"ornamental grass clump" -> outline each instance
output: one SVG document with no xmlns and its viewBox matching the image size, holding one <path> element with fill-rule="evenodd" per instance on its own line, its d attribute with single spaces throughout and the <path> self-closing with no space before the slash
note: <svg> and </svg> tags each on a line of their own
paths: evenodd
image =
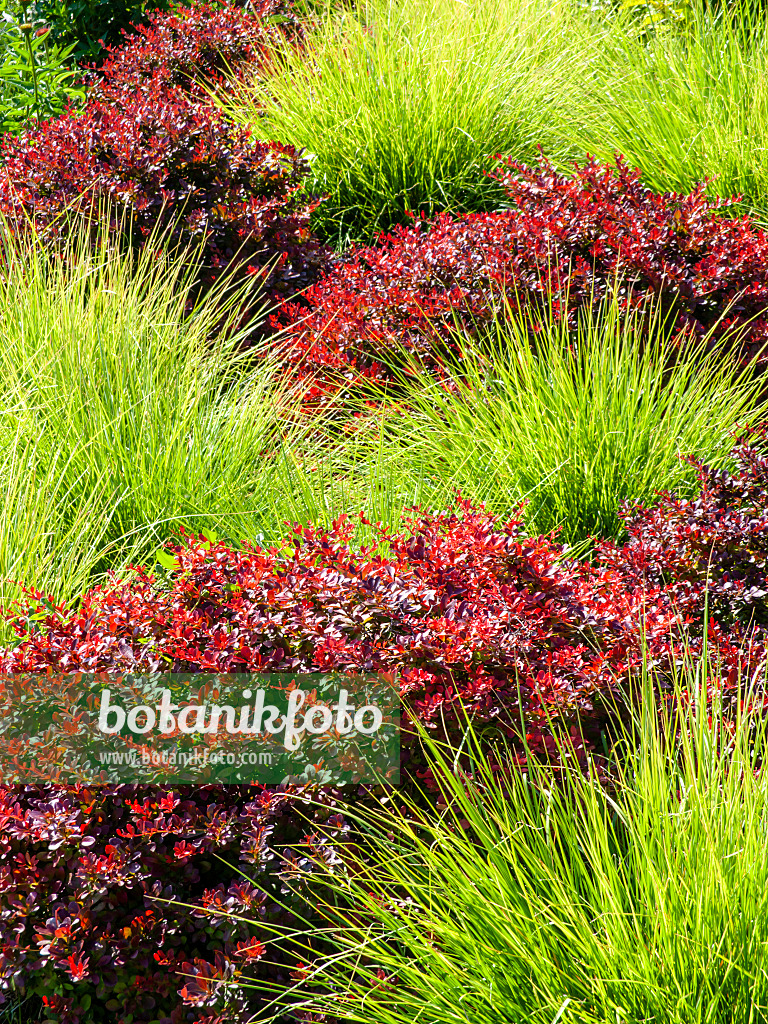
<svg viewBox="0 0 768 1024">
<path fill-rule="evenodd" d="M 764 382 L 749 368 L 742 368 L 722 340 L 694 339 L 677 347 L 670 339 L 658 309 L 639 310 L 624 316 L 615 298 L 579 316 L 573 328 L 551 316 L 543 327 L 532 315 L 510 315 L 474 337 L 459 332 L 454 343 L 460 354 L 445 351 L 439 377 L 403 354 L 391 368 L 392 384 L 367 389 L 381 404 L 358 438 L 361 464 L 365 436 L 373 459 L 384 457 L 398 467 L 401 488 L 417 485 L 434 500 L 451 486 L 502 515 L 526 498 L 525 521 L 532 534 L 559 530 L 559 540 L 576 546 L 596 537 L 617 539 L 626 536 L 621 507 L 628 501 L 653 504 L 657 492 L 671 490 L 688 497 L 695 492 L 696 474 L 687 457 L 701 458 L 713 466 L 723 466 L 733 445 L 733 433 L 749 421 L 756 422 L 765 411 Z"/>
<path fill-rule="evenodd" d="M 342 242 L 348 237 L 370 240 L 380 231 L 407 220 L 409 212 L 491 210 L 503 200 L 502 190 L 485 176 L 496 151 L 528 158 L 547 137 L 549 97 L 553 88 L 576 89 L 577 81 L 569 76 L 561 52 L 568 37 L 570 17 L 565 4 L 554 8 L 537 0 L 469 0 L 368 0 L 360 4 L 331 5 L 319 24 L 308 29 L 302 47 L 288 43 L 276 49 L 272 63 L 259 71 L 251 85 L 235 88 L 232 97 L 222 98 L 226 111 L 241 122 L 312 154 L 313 188 L 330 196 L 314 220 L 325 236 Z"/>
<path fill-rule="evenodd" d="M 313 492 L 291 452 L 304 449 L 309 429 L 297 422 L 301 394 L 285 386 L 270 361 L 251 362 L 239 349 L 243 311 L 264 304 L 250 284 L 231 288 L 225 279 L 197 304 L 192 299 L 196 261 L 154 257 L 148 249 L 140 259 L 118 252 L 105 230 L 95 250 L 89 234 L 83 230 L 69 240 L 64 258 L 52 257 L 40 239 L 4 233 L 0 261 L 0 595 L 5 606 L 18 594 L 19 579 L 68 603 L 107 571 L 153 558 L 157 547 L 181 528 L 214 531 L 230 537 L 268 536 L 288 518 L 318 514 L 304 502 Z"/>
<path fill-rule="evenodd" d="M 768 35 L 763 7 L 754 3 L 712 4 L 695 0 L 683 6 L 687 17 L 683 28 L 660 24 L 652 14 L 650 31 L 640 31 L 634 10 L 607 16 L 605 10 L 574 22 L 573 40 L 580 64 L 578 95 L 559 105 L 558 130 L 564 145 L 575 154 L 589 153 L 609 160 L 618 151 L 642 171 L 643 181 L 656 191 L 687 192 L 706 179 L 708 195 L 726 198 L 741 196 L 740 211 L 752 213 L 764 225 L 768 219 L 768 135 Z"/>
<path fill-rule="evenodd" d="M 567 738 L 559 742 L 560 768 L 536 756 L 517 764 L 503 747 L 488 749 L 478 732 L 468 731 L 460 754 L 420 730 L 438 796 L 398 793 L 373 808 L 345 807 L 356 841 L 342 845 L 332 866 L 303 849 L 313 903 L 324 920 L 322 935 L 331 952 L 318 958 L 310 946 L 292 992 L 277 994 L 276 1005 L 299 1004 L 311 1020 L 331 1019 L 349 1024 L 406 1024 L 423 1019 L 434 1024 L 617 1024 L 703 1024 L 755 1024 L 768 1014 L 768 794 L 764 687 L 742 690 L 738 704 L 726 709 L 708 684 L 707 657 L 689 662 L 658 715 L 651 677 L 646 677 L 637 709 L 620 732 L 608 764 L 578 763 Z"/>
</svg>

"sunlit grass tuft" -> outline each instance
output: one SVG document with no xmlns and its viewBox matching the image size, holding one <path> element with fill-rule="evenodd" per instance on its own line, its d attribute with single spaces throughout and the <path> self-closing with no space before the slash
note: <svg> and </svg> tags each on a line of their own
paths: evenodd
<svg viewBox="0 0 768 1024">
<path fill-rule="evenodd" d="M 341 242 L 348 236 L 370 239 L 376 232 L 407 221 L 407 211 L 490 210 L 504 200 L 500 187 L 485 176 L 496 152 L 531 158 L 537 145 L 549 138 L 549 99 L 554 89 L 562 94 L 578 87 L 562 63 L 571 16 L 566 5 L 557 7 L 539 0 L 366 0 L 353 6 L 333 7 L 309 35 L 305 52 L 286 47 L 249 87 L 236 87 L 225 108 L 234 118 L 251 125 L 258 134 L 308 149 L 312 164 L 315 188 L 329 196 L 316 217 L 324 234 Z"/>
<path fill-rule="evenodd" d="M 621 538 L 623 529 L 619 513 L 624 500 L 651 502 L 661 489 L 689 493 L 697 477 L 686 456 L 721 465 L 732 445 L 734 429 L 763 415 L 760 379 L 739 365 L 723 344 L 689 341 L 676 350 L 653 311 L 627 317 L 610 301 L 601 310 L 583 315 L 574 331 L 553 321 L 534 333 L 531 321 L 512 317 L 481 339 L 460 338 L 462 358 L 448 361 L 452 387 L 428 372 L 401 375 L 395 405 L 386 399 L 377 427 L 376 450 L 398 468 L 399 481 L 420 480 L 423 493 L 434 503 L 456 489 L 501 515 L 509 514 L 524 497 L 529 502 L 525 518 L 531 533 L 546 533 L 558 527 L 565 542 L 576 545 L 592 537 Z"/>
<path fill-rule="evenodd" d="M 768 781 L 765 766 L 767 720 L 729 715 L 706 701 L 706 671 L 690 664 L 679 678 L 676 699 L 659 718 L 649 683 L 614 751 L 611 787 L 602 781 L 594 762 L 584 769 L 561 747 L 565 767 L 556 781 L 549 765 L 531 756 L 524 769 L 505 765 L 504 749 L 493 752 L 471 731 L 465 741 L 461 770 L 453 751 L 439 747 L 422 728 L 421 735 L 444 809 L 425 813 L 423 800 L 402 791 L 373 810 L 352 804 L 343 811 L 363 835 L 347 864 L 314 863 L 313 904 L 328 925 L 321 935 L 331 951 L 317 958 L 308 951 L 306 980 L 276 998 L 350 1024 L 500 1024 L 757 1024 L 768 1015 Z"/>
</svg>

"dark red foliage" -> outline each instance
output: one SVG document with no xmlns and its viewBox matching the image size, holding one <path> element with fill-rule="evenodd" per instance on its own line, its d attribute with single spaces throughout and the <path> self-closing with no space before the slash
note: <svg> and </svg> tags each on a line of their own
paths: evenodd
<svg viewBox="0 0 768 1024">
<path fill-rule="evenodd" d="M 712 469 L 691 459 L 698 470 L 701 491 L 695 499 L 686 500 L 664 492 L 653 507 L 631 506 L 624 513 L 631 541 L 621 549 L 604 546 L 601 556 L 604 563 L 613 566 L 636 585 L 651 587 L 662 586 L 679 609 L 701 621 L 705 611 L 704 602 L 718 621 L 726 626 L 758 627 L 761 634 L 768 625 L 768 455 L 766 451 L 767 428 L 763 427 L 747 432 L 734 450 L 735 464 L 733 471 Z"/>
<path fill-rule="evenodd" d="M 757 674 L 765 668 L 768 463 L 762 430 L 737 444 L 730 474 L 700 467 L 701 494 L 692 502 L 665 495 L 657 508 L 627 510 L 628 544 L 601 544 L 592 562 L 569 561 L 553 537 L 525 538 L 519 516 L 504 525 L 464 500 L 443 513 L 416 513 L 399 534 L 378 528 L 369 546 L 355 547 L 351 522 L 341 518 L 328 530 L 296 526 L 285 545 L 267 550 L 187 538 L 174 546 L 176 564 L 162 583 L 143 571 L 87 593 L 73 612 L 37 594 L 11 617 L 20 643 L 2 654 L 0 669 L 7 672 L 158 670 L 192 672 L 396 670 L 411 711 L 431 726 L 455 720 L 458 699 L 480 721 L 524 725 L 534 751 L 554 750 L 551 722 L 563 723 L 579 749 L 596 745 L 617 709 L 611 706 L 647 659 L 664 688 L 688 655 L 701 656 L 706 605 L 709 601 L 710 686 L 732 694 L 740 673 Z M 27 787 L 0 791 L 0 934 L 3 946 L 0 974 L 6 984 L 23 976 L 53 992 L 46 1014 L 65 1023 L 89 1020 L 81 1000 L 90 995 L 96 1021 L 114 1009 L 113 997 L 135 1022 L 241 1013 L 226 1004 L 225 980 L 241 970 L 274 971 L 270 979 L 288 983 L 296 970 L 286 959 L 285 977 L 261 960 L 268 933 L 258 922 L 280 920 L 275 901 L 277 852 L 302 833 L 295 795 L 210 786 L 173 792 L 149 788 Z M 310 861 L 296 849 L 282 858 L 283 879 L 301 878 Z M 215 852 L 243 865 L 255 887 L 213 863 Z M 223 915 L 244 906 L 257 926 L 242 930 Z M 197 912 L 156 904 L 154 894 L 199 904 Z M 335 856 L 310 833 L 303 839 L 308 856 Z M 418 753 L 405 738 L 404 759 L 409 771 L 420 773 Z M 344 821 L 330 819 L 343 836 Z"/>
<path fill-rule="evenodd" d="M 169 230 L 169 243 L 183 246 L 204 243 L 205 280 L 214 281 L 236 257 L 250 273 L 259 272 L 268 278 L 268 291 L 283 298 L 307 284 L 321 256 L 308 229 L 310 208 L 297 196 L 307 165 L 294 149 L 279 144 L 253 141 L 244 130 L 236 129 L 214 110 L 181 102 L 171 93 L 149 87 L 128 108 L 94 100 L 79 116 L 59 118 L 16 139 L 6 138 L 0 150 L 6 176 L 0 176 L 0 212 L 20 223 L 29 214 L 46 236 L 60 231 L 64 222 L 59 219 L 65 207 L 95 221 L 101 201 L 111 201 L 116 221 L 128 213 L 124 229 L 139 247 L 154 228 Z"/>
<path fill-rule="evenodd" d="M 671 670 L 675 638 L 700 636 L 706 566 L 683 557 L 665 573 L 647 571 L 657 551 L 649 539 L 653 528 L 675 532 L 675 520 L 669 513 L 636 509 L 628 522 L 631 539 L 624 547 L 602 544 L 593 563 L 569 561 L 552 537 L 526 538 L 520 516 L 502 525 L 482 509 L 463 501 L 447 512 L 416 514 L 397 535 L 377 526 L 377 540 L 359 550 L 352 545 L 353 524 L 342 517 L 327 531 L 295 526 L 289 556 L 284 549 L 232 548 L 189 537 L 174 548 L 177 566 L 163 589 L 142 569 L 129 580 L 87 592 L 75 613 L 49 606 L 41 598 L 13 621 L 22 642 L 0 664 L 8 672 L 82 671 L 259 672 L 292 671 L 398 672 L 402 691 L 418 716 L 431 723 L 459 699 L 481 717 L 523 719 L 539 733 L 552 713 L 600 727 L 606 698 L 634 675 L 643 658 L 643 644 L 660 672 Z M 760 532 L 762 520 L 736 508 L 741 534 L 733 528 L 723 546 L 742 549 L 733 558 L 745 565 L 754 557 L 751 527 Z M 747 635 L 730 616 L 723 637 L 734 649 Z M 706 479 L 699 506 L 709 509 L 714 499 Z M 737 448 L 736 457 L 754 459 L 753 448 Z M 755 566 L 750 587 L 765 569 Z M 757 473 L 754 465 L 742 462 L 745 473 Z"/>
<path fill-rule="evenodd" d="M 301 192 L 308 166 L 298 151 L 275 142 L 254 140 L 246 129 L 236 126 L 189 87 L 189 76 L 215 74 L 224 64 L 254 57 L 274 32 L 257 17 L 237 10 L 205 8 L 154 17 L 152 27 L 112 53 L 102 75 L 92 87 L 88 104 L 80 113 L 65 115 L 0 143 L 0 212 L 13 225 L 24 226 L 30 218 L 48 239 L 69 230 L 61 213 L 70 209 L 95 226 L 105 203 L 111 204 L 115 222 L 135 247 L 141 247 L 154 229 L 166 231 L 168 245 L 202 247 L 202 283 L 209 285 L 229 267 L 264 278 L 271 299 L 284 299 L 311 282 L 325 255 L 309 232 L 309 217 L 316 204 Z M 276 4 L 264 2 L 263 9 L 272 10 Z"/>
<path fill-rule="evenodd" d="M 768 335 L 765 315 L 768 310 L 768 270 L 765 265 L 768 237 L 746 218 L 728 220 L 720 214 L 731 202 L 707 200 L 704 183 L 688 195 L 672 193 L 657 194 L 641 184 L 639 170 L 632 170 L 620 156 L 613 166 L 590 160 L 570 177 L 558 174 L 544 158 L 536 171 L 509 160 L 498 176 L 513 205 L 518 269 L 514 276 L 524 288 L 539 292 L 551 287 L 562 303 L 572 307 L 599 300 L 614 289 L 624 304 L 638 306 L 650 297 L 659 300 L 663 312 L 669 313 L 678 326 L 702 334 L 724 317 L 719 331 L 745 325 L 756 313 L 761 319 L 749 329 L 752 342 L 764 342 Z"/>
<path fill-rule="evenodd" d="M 600 613 L 588 605 L 590 574 L 577 564 L 557 561 L 562 550 L 548 538 L 525 539 L 519 517 L 499 529 L 491 515 L 464 502 L 448 512 L 418 516 L 397 536 L 380 527 L 378 541 L 358 551 L 351 546 L 353 523 L 340 518 L 328 532 L 309 527 L 295 527 L 291 557 L 278 551 L 211 545 L 190 538 L 174 550 L 178 564 L 169 589 L 159 591 L 151 576 L 139 570 L 132 580 L 86 593 L 77 612 L 49 611 L 40 625 L 23 616 L 14 623 L 25 640 L 2 664 L 5 671 L 42 672 L 52 666 L 65 671 L 162 670 L 176 672 L 399 671 L 403 693 L 411 696 L 416 712 L 429 721 L 457 694 L 480 714 L 491 716 L 516 707 L 518 682 L 522 685 L 527 714 L 535 714 L 542 702 L 587 709 L 591 693 L 627 660 L 640 658 L 636 635 L 625 628 L 614 637 L 615 623 L 637 614 L 644 595 L 618 592 L 611 606 Z M 587 641 L 588 636 L 608 649 L 596 659 Z M 657 625 L 668 632 L 671 620 L 664 609 Z"/>
<path fill-rule="evenodd" d="M 158 78 L 165 84 L 177 87 L 204 101 L 210 88 L 218 86 L 248 65 L 250 72 L 270 58 L 270 49 L 276 41 L 286 38 L 298 41 L 302 34 L 302 24 L 283 0 L 257 0 L 246 10 L 231 5 L 221 6 L 210 4 L 181 8 L 169 14 L 157 12 L 146 17 L 147 25 L 137 26 L 120 46 L 108 49 L 108 55 L 97 73 L 90 77 L 96 90 L 103 83 L 113 90 L 124 84 L 127 90 L 138 80 Z"/>
<path fill-rule="evenodd" d="M 223 1013 L 229 1023 L 248 1019 L 257 1006 L 241 993 L 220 983 L 252 972 L 266 950 L 253 934 L 265 923 L 295 925 L 295 918 L 275 901 L 285 902 L 286 894 L 277 873 L 281 865 L 270 844 L 301 842 L 303 833 L 291 794 L 252 787 L 188 786 L 169 791 L 153 787 L 109 786 L 34 787 L 0 788 L 0 984 L 6 997 L 11 983 L 23 994 L 43 996 L 47 1019 L 69 1022 L 135 1021 L 193 1022 L 208 1013 Z M 290 984 L 291 962 L 260 967 L 261 973 Z M 254 925 L 232 920 L 226 913 L 248 917 Z M 198 906 L 197 910 L 169 904 L 169 900 Z M 255 881 L 245 882 L 241 870 Z"/>
<path fill-rule="evenodd" d="M 591 160 L 571 176 L 559 174 L 543 156 L 535 170 L 509 161 L 497 175 L 510 197 L 510 210 L 452 218 L 448 213 L 382 237 L 378 245 L 353 248 L 304 295 L 306 305 L 288 304 L 275 321 L 291 325 L 286 352 L 305 367 L 373 377 L 384 374 L 381 365 L 400 345 L 427 356 L 436 340 L 449 338 L 458 324 L 471 331 L 520 308 L 538 314 L 550 305 L 554 317 L 572 317 L 587 304 L 597 305 L 612 291 L 623 307 L 637 307 L 651 299 L 679 330 L 717 335 L 749 324 L 745 345 L 753 356 L 768 338 L 768 236 L 746 219 L 728 219 L 721 215 L 725 203 L 708 201 L 702 186 L 689 195 L 657 195 L 640 184 L 639 175 L 618 158 L 614 167 Z"/>
</svg>

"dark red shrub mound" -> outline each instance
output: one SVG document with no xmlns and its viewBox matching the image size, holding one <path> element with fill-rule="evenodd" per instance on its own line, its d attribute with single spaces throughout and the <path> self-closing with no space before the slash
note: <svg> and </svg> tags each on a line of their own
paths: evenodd
<svg viewBox="0 0 768 1024">
<path fill-rule="evenodd" d="M 552 537 L 525 538 L 518 518 L 504 525 L 465 501 L 442 513 L 416 513 L 399 534 L 378 529 L 378 539 L 363 548 L 354 547 L 350 522 L 341 519 L 329 531 L 297 526 L 287 546 L 265 550 L 187 538 L 174 547 L 176 563 L 162 582 L 143 572 L 86 593 L 75 611 L 66 611 L 37 593 L 11 617 L 20 643 L 2 654 L 0 669 L 11 672 L 152 670 L 221 672 L 396 669 L 413 712 L 432 725 L 455 713 L 457 696 L 482 721 L 523 722 L 533 750 L 553 749 L 547 715 L 562 721 L 579 744 L 598 745 L 620 686 L 637 677 L 645 654 L 664 685 L 688 652 L 701 654 L 705 604 L 709 601 L 710 684 L 731 692 L 740 672 L 757 673 L 765 667 L 766 527 L 768 523 L 768 460 L 761 431 L 737 445 L 730 474 L 700 467 L 701 495 L 689 503 L 665 494 L 657 508 L 628 511 L 629 543 L 600 545 L 592 563 L 568 562 Z M 255 1009 L 229 1005 L 220 982 L 244 965 L 286 984 L 291 970 L 258 960 L 270 931 L 258 922 L 280 922 L 280 852 L 304 835 L 296 794 L 268 794 L 255 787 L 155 789 L 28 786 L 1 790 L 0 977 L 56 994 L 45 1012 L 50 1019 L 75 1022 L 131 1014 L 133 1022 L 237 1019 Z M 241 908 L 258 923 L 252 930 L 157 902 L 153 896 Z M 254 878 L 255 893 L 215 858 L 216 853 Z M 404 762 L 419 772 L 419 757 L 405 739 Z"/>
<path fill-rule="evenodd" d="M 587 728 L 592 715 L 598 724 L 604 709 L 599 699 L 627 680 L 642 661 L 643 641 L 659 670 L 668 670 L 672 641 L 690 624 L 694 643 L 701 630 L 708 562 L 690 554 L 696 537 L 690 526 L 680 525 L 688 546 L 655 575 L 648 568 L 658 549 L 657 534 L 675 539 L 678 524 L 668 512 L 669 496 L 659 510 L 636 509 L 628 522 L 631 539 L 624 547 L 602 544 L 593 563 L 568 561 L 551 537 L 525 538 L 519 517 L 501 527 L 490 514 L 463 501 L 447 512 L 415 515 L 398 535 L 378 527 L 378 540 L 358 550 L 352 544 L 353 524 L 342 517 L 328 531 L 296 526 L 289 557 L 283 549 L 233 548 L 188 537 L 174 549 L 177 566 L 163 588 L 141 569 L 131 579 L 86 593 L 75 613 L 53 608 L 40 597 L 12 620 L 22 643 L 7 652 L 0 668 L 8 672 L 83 671 L 257 672 L 396 671 L 416 714 L 431 722 L 458 697 L 482 716 L 524 718 L 538 729 L 546 712 L 577 714 Z M 751 565 L 763 520 L 737 505 L 730 510 L 721 545 L 733 562 Z M 721 627 L 715 620 L 710 627 L 726 644 L 739 645 L 755 623 L 740 625 L 730 613 Z M 703 491 L 698 504 L 710 518 L 720 518 L 711 481 L 725 478 L 702 468 Z M 742 477 L 753 479 L 764 463 L 744 444 L 736 450 Z M 753 592 L 764 571 L 758 564 L 747 581 L 730 580 L 735 604 Z"/>
<path fill-rule="evenodd" d="M 61 213 L 70 209 L 95 226 L 105 203 L 110 203 L 115 219 L 134 246 L 141 246 L 153 229 L 167 231 L 168 245 L 203 246 L 202 283 L 209 284 L 235 261 L 241 272 L 263 276 L 272 299 L 284 299 L 311 282 L 324 260 L 323 251 L 309 233 L 309 217 L 316 204 L 301 192 L 308 166 L 296 150 L 275 142 L 257 141 L 186 87 L 197 66 L 202 76 L 218 72 L 217 54 L 223 63 L 253 57 L 272 31 L 255 15 L 206 7 L 171 15 L 156 15 L 151 28 L 112 55 L 83 112 L 61 116 L 15 138 L 7 136 L 0 144 L 0 213 L 13 225 L 23 226 L 31 219 L 48 239 L 68 230 Z"/>
<path fill-rule="evenodd" d="M 189 786 L 170 789 L 123 786 L 0 788 L 0 937 L 0 984 L 7 998 L 10 982 L 23 994 L 42 997 L 44 1018 L 66 1022 L 248 1020 L 257 1004 L 222 983 L 253 972 L 265 952 L 254 927 L 216 914 L 217 910 L 273 925 L 295 926 L 277 871 L 282 865 L 269 845 L 299 843 L 304 835 L 291 793 L 236 786 Z M 290 985 L 291 962 L 281 967 L 270 948 L 269 964 L 259 964 L 260 975 Z M 311 835 L 305 839 L 316 855 L 323 852 Z M 198 910 L 168 904 L 169 900 L 196 905 Z"/>
<path fill-rule="evenodd" d="M 65 671 L 300 672 L 331 670 L 375 672 L 397 670 L 417 713 L 429 721 L 457 694 L 483 715 L 494 716 L 504 707 L 515 713 L 518 683 L 522 686 L 526 711 L 535 714 L 542 702 L 586 710 L 591 694 L 640 657 L 635 619 L 647 594 L 616 587 L 602 609 L 591 590 L 593 574 L 580 565 L 557 560 L 562 550 L 548 538 L 525 539 L 518 518 L 499 528 L 491 515 L 464 502 L 449 512 L 417 516 L 399 536 L 380 528 L 378 541 L 357 551 L 351 546 L 353 523 L 341 518 L 328 532 L 309 527 L 295 527 L 292 555 L 246 547 L 241 550 L 189 538 L 175 550 L 178 565 L 168 589 L 159 590 L 153 578 L 140 569 L 131 580 L 85 594 L 76 613 L 35 606 L 43 621 L 22 614 L 14 623 L 23 641 L 0 666 L 6 671 L 45 672 L 50 665 Z M 668 609 L 660 605 L 653 627 L 668 633 L 674 623 Z"/>
<path fill-rule="evenodd" d="M 210 283 L 236 259 L 250 272 L 267 276 L 269 293 L 283 298 L 308 284 L 321 259 L 321 251 L 308 234 L 311 205 L 298 195 L 307 167 L 300 155 L 290 147 L 252 140 L 246 131 L 233 127 L 214 109 L 188 104 L 161 87 L 138 93 L 129 107 L 94 100 L 76 117 L 61 117 L 15 139 L 7 136 L 0 147 L 4 174 L 0 174 L 0 213 L 18 224 L 30 215 L 46 237 L 66 229 L 60 214 L 68 208 L 95 223 L 102 202 L 111 202 L 115 223 L 127 214 L 123 230 L 140 246 L 153 229 L 167 230 L 169 244 L 194 245 L 204 242 L 204 278 Z"/>
<path fill-rule="evenodd" d="M 613 291 L 623 306 L 637 307 L 651 298 L 677 329 L 718 335 L 750 322 L 747 332 L 748 351 L 754 355 L 768 337 L 768 236 L 746 220 L 721 217 L 723 202 L 710 203 L 702 186 L 689 195 L 657 195 L 640 184 L 638 172 L 630 170 L 620 157 L 614 167 L 591 160 L 569 177 L 558 173 L 544 157 L 535 170 L 509 161 L 497 176 L 510 197 L 511 209 L 491 214 L 472 214 L 456 219 L 445 213 L 432 222 L 397 229 L 374 246 L 353 248 L 347 258 L 337 262 L 304 296 L 310 312 L 303 305 L 287 304 L 276 322 L 290 324 L 287 352 L 307 367 L 375 377 L 383 373 L 379 364 L 400 345 L 428 354 L 436 338 L 449 338 L 457 323 L 471 330 L 504 316 L 507 308 L 541 311 L 550 296 L 554 316 L 572 316 L 587 304 L 596 305 Z"/>
<path fill-rule="evenodd" d="M 120 46 L 111 48 L 99 71 L 91 76 L 92 85 L 98 90 L 101 82 L 113 90 L 122 86 L 129 90 L 138 81 L 157 78 L 166 84 L 175 86 L 203 101 L 208 97 L 204 87 L 215 87 L 247 65 L 251 68 L 269 60 L 270 47 L 280 38 L 301 39 L 302 25 L 285 0 L 257 0 L 247 8 L 206 4 L 181 8 L 169 14 L 157 12 L 146 17 L 146 25 L 137 26 Z"/>
<path fill-rule="evenodd" d="M 664 492 L 652 508 L 630 507 L 624 514 L 631 540 L 621 549 L 606 545 L 601 550 L 601 561 L 612 566 L 636 586 L 661 587 L 680 610 L 700 621 L 705 613 L 704 601 L 718 622 L 729 628 L 739 625 L 764 631 L 768 623 L 768 452 L 766 448 L 767 430 L 764 426 L 746 433 L 734 450 L 735 470 L 714 470 L 694 461 L 699 470 L 700 494 L 694 499 L 686 500 Z"/>
</svg>

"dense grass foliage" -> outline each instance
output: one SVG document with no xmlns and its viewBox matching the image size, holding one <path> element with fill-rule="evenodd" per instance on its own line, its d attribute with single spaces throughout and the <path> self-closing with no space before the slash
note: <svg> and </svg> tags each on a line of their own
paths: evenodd
<svg viewBox="0 0 768 1024">
<path fill-rule="evenodd" d="M 279 384 L 268 362 L 249 367 L 238 350 L 238 332 L 225 330 L 210 341 L 214 326 L 238 321 L 245 292 L 226 295 L 221 287 L 188 315 L 194 264 L 119 256 L 104 237 L 96 252 L 82 239 L 70 247 L 68 260 L 50 260 L 37 242 L 6 239 L 0 283 L 0 462 L 2 473 L 0 564 L 3 604 L 16 592 L 13 581 L 22 580 L 65 600 L 73 599 L 95 575 L 147 557 L 178 528 L 218 530 L 232 537 L 255 536 L 278 529 L 283 518 L 311 514 L 301 502 L 302 484 L 295 484 L 300 511 L 276 496 L 291 491 L 291 479 L 301 474 L 287 454 L 306 436 L 307 428 L 290 426 L 298 400 Z"/>
<path fill-rule="evenodd" d="M 266 118 L 279 138 L 311 151 L 318 187 L 330 194 L 330 202 L 318 216 L 318 226 L 329 238 L 370 240 L 377 231 L 405 221 L 408 211 L 485 210 L 499 204 L 500 195 L 484 177 L 488 156 L 498 151 L 525 161 L 539 143 L 562 164 L 590 153 L 608 159 L 621 152 L 655 190 L 688 192 L 707 177 L 711 196 L 744 195 L 744 208 L 766 220 L 768 185 L 764 155 L 768 39 L 760 5 L 706 3 L 629 5 L 538 4 L 537 0 L 498 0 L 493 4 L 453 4 L 420 0 L 368 0 L 364 4 L 332 6 L 301 50 L 286 49 L 267 77 L 227 101 L 227 108 L 248 124 Z"/>
<path fill-rule="evenodd" d="M 768 169 L 766 125 L 768 121 L 768 36 L 764 10 L 758 3 L 704 4 L 695 2 L 688 5 L 686 25 L 677 30 L 667 24 L 648 34 L 639 31 L 636 19 L 595 17 L 581 20 L 572 39 L 580 54 L 580 93 L 575 102 L 559 104 L 563 142 L 574 152 L 587 152 L 610 159 L 617 150 L 642 171 L 643 179 L 652 189 L 686 192 L 707 178 L 709 193 L 720 197 L 744 196 L 742 209 L 755 212 L 764 224 L 768 218 Z"/>
<path fill-rule="evenodd" d="M 610 788 L 594 764 L 586 772 L 568 757 L 555 784 L 547 762 L 530 757 L 523 772 L 485 749 L 478 733 L 464 744 L 469 775 L 458 766 L 453 753 L 424 735 L 439 793 L 438 812 L 428 813 L 408 794 L 369 812 L 353 805 L 346 810 L 365 835 L 365 848 L 353 847 L 330 867 L 308 853 L 308 869 L 317 868 L 311 896 L 321 907 L 333 952 L 301 971 L 305 1009 L 351 1024 L 406 1024 L 419 1019 L 438 1024 L 488 1024 L 523 1021 L 533 1024 L 644 1024 L 651 1020 L 680 1024 L 752 1024 L 768 1013 L 768 851 L 768 782 L 765 767 L 766 721 L 707 710 L 705 677 L 689 670 L 679 681 L 677 703 L 656 719 L 650 685 L 643 706 L 624 729 Z"/>
<path fill-rule="evenodd" d="M 532 0 L 474 0 L 459 4 L 449 0 L 369 0 L 330 11 L 308 35 L 302 48 L 284 47 L 248 87 L 236 89 L 224 108 L 235 117 L 311 153 L 315 188 L 330 195 L 315 217 L 324 236 L 343 241 L 349 235 L 370 240 L 376 232 L 406 221 L 409 212 L 489 210 L 502 200 L 501 190 L 485 176 L 494 152 L 530 157 L 547 133 L 546 99 L 552 89 L 573 88 L 560 61 L 569 22 L 567 12 Z"/>
<path fill-rule="evenodd" d="M 732 431 L 761 416 L 763 381 L 749 370 L 742 371 L 720 343 L 710 350 L 705 339 L 675 351 L 653 311 L 623 318 L 615 302 L 579 318 L 575 331 L 556 321 L 533 333 L 530 319 L 512 317 L 481 338 L 459 337 L 460 358 L 446 355 L 441 378 L 422 370 L 396 374 L 394 405 L 384 389 L 372 391 L 385 402 L 381 415 L 373 419 L 375 451 L 381 446 L 403 477 L 421 481 L 425 471 L 503 515 L 524 498 L 529 499 L 524 520 L 533 534 L 559 529 L 561 541 L 578 545 L 593 536 L 619 538 L 624 528 L 620 515 L 623 501 L 652 502 L 658 490 L 693 491 L 696 477 L 686 455 L 721 464 L 732 445 Z"/>
</svg>

